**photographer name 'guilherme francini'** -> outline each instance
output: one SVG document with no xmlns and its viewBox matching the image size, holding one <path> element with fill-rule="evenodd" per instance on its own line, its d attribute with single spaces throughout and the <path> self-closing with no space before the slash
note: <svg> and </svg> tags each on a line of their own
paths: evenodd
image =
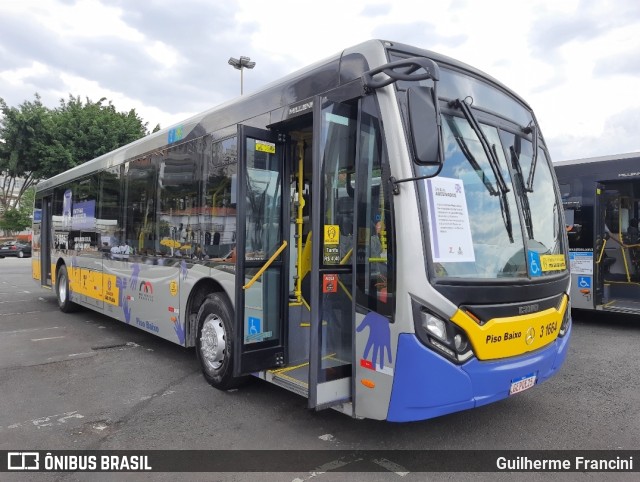
<svg viewBox="0 0 640 482">
<path fill-rule="evenodd" d="M 568 471 L 572 470 L 587 471 L 634 471 L 633 457 L 623 458 L 617 456 L 613 458 L 590 459 L 583 456 L 577 456 L 573 459 L 538 459 L 522 456 L 511 458 L 502 456 L 497 458 L 496 465 L 499 470 L 516 471 Z"/>
</svg>

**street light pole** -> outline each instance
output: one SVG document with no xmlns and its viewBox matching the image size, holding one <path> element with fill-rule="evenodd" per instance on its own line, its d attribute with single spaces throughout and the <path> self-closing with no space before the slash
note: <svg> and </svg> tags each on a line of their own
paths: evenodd
<svg viewBox="0 0 640 482">
<path fill-rule="evenodd" d="M 240 59 L 233 58 L 233 57 L 229 58 L 228 63 L 236 69 L 240 70 L 241 78 L 241 83 L 240 87 L 241 95 L 243 95 L 243 68 L 252 69 L 255 67 L 256 63 L 251 61 L 250 57 L 241 56 Z"/>
</svg>

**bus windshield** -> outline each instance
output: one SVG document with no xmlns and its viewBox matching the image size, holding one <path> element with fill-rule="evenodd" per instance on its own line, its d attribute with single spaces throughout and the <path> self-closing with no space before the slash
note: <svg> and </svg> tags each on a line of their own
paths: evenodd
<svg viewBox="0 0 640 482">
<path fill-rule="evenodd" d="M 508 118 L 514 124 L 508 131 L 484 121 L 478 121 L 470 107 L 476 103 L 472 96 L 450 87 L 439 91 L 440 96 L 447 90 L 462 96 L 448 104 L 451 109 L 442 114 L 444 165 L 438 175 L 424 180 L 423 213 L 424 233 L 428 233 L 433 273 L 439 278 L 495 279 L 500 278 L 532 278 L 557 274 L 566 270 L 563 248 L 559 206 L 547 155 L 542 147 L 535 146 L 524 133 L 516 133 L 533 120 L 509 117 L 515 110 L 509 101 L 493 105 L 494 112 L 502 119 Z M 433 168 L 418 167 L 418 174 L 427 175 Z M 501 105 L 512 106 L 503 112 L 495 112 Z M 534 147 L 538 148 L 537 159 L 533 154 Z M 538 134 L 537 129 L 530 129 L 534 136 Z M 485 85 L 483 91 L 489 90 L 491 86 Z M 554 222 L 548 222 L 550 213 Z M 478 85 L 475 81 L 466 85 Z"/>
</svg>

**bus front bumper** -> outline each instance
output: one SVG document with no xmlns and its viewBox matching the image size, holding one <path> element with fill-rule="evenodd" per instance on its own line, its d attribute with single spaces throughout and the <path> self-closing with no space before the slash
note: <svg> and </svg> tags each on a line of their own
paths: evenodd
<svg viewBox="0 0 640 482">
<path fill-rule="evenodd" d="M 474 359 L 462 365 L 455 365 L 422 344 L 414 334 L 403 334 L 399 336 L 395 374 L 387 420 L 400 422 L 423 420 L 491 403 L 508 397 L 512 381 L 535 373 L 537 385 L 554 375 L 563 363 L 567 353 L 572 325 L 563 338 L 558 338 L 548 346 L 533 353 L 501 360 L 481 361 Z"/>
</svg>

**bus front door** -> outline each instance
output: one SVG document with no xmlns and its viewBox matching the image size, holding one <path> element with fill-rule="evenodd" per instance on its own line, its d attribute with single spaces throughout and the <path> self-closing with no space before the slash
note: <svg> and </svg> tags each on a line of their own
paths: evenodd
<svg viewBox="0 0 640 482">
<path fill-rule="evenodd" d="M 600 183 L 596 183 L 595 209 L 595 221 L 594 232 L 595 236 L 594 253 L 594 302 L 596 306 L 608 302 L 608 290 L 605 294 L 605 278 L 608 273 L 615 258 L 612 258 L 606 254 L 607 249 L 616 244 L 609 238 L 606 227 L 606 214 L 609 197 L 606 193 L 606 187 Z"/>
<path fill-rule="evenodd" d="M 288 197 L 283 195 L 283 187 L 286 183 L 284 168 L 286 139 L 270 131 L 239 125 L 238 130 L 238 166 L 237 183 L 236 270 L 236 282 L 234 356 L 234 377 L 286 364 L 285 335 L 288 315 L 286 290 L 288 261 L 287 234 L 282 231 L 288 228 Z"/>
<path fill-rule="evenodd" d="M 314 101 L 314 128 L 312 208 L 312 249 L 310 302 L 311 316 L 309 379 L 309 407 L 317 410 L 343 404 L 343 411 L 348 412 L 352 396 L 353 350 L 352 346 L 354 319 L 353 292 L 353 261 L 355 197 L 355 167 L 357 128 L 357 103 L 344 103 L 325 97 L 317 96 Z"/>
</svg>

